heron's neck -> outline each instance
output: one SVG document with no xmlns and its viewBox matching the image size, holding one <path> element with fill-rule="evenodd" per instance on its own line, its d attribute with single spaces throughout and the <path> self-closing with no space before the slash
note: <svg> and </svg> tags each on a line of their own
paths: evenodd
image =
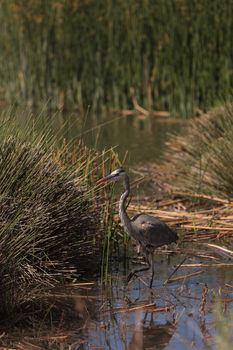
<svg viewBox="0 0 233 350">
<path fill-rule="evenodd" d="M 129 177 L 127 176 L 126 176 L 123 183 L 125 191 L 122 194 L 119 201 L 119 215 L 122 223 L 125 229 L 130 236 L 131 230 L 132 232 L 131 228 L 132 224 L 130 219 L 127 213 L 125 208 L 126 204 L 126 201 L 129 195 L 130 189 L 129 181 Z"/>
</svg>

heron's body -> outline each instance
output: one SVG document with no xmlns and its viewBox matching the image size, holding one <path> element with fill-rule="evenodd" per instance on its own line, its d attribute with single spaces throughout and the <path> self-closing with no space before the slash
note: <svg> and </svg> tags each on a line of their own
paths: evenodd
<svg viewBox="0 0 233 350">
<path fill-rule="evenodd" d="M 120 218 L 125 230 L 140 246 L 146 258 L 147 262 L 147 266 L 142 269 L 133 271 L 128 277 L 128 281 L 138 272 L 147 270 L 152 266 L 152 274 L 151 287 L 152 285 L 154 272 L 153 259 L 153 253 L 156 248 L 176 242 L 179 239 L 175 231 L 169 227 L 166 223 L 155 217 L 144 213 L 138 214 L 129 219 L 129 217 L 125 209 L 126 201 L 129 195 L 130 189 L 129 178 L 126 172 L 121 168 L 114 171 L 109 175 L 102 179 L 104 181 L 116 181 L 123 180 L 124 190 L 120 198 L 119 205 L 119 214 Z"/>
<path fill-rule="evenodd" d="M 138 240 L 139 244 L 143 246 L 149 246 L 155 249 L 168 244 L 175 242 L 178 238 L 176 232 L 171 229 L 168 225 L 157 218 L 153 216 L 147 214 L 141 213 L 143 214 L 138 214 L 131 218 L 132 225 L 135 231 L 137 237 L 139 237 L 135 239 Z"/>
</svg>

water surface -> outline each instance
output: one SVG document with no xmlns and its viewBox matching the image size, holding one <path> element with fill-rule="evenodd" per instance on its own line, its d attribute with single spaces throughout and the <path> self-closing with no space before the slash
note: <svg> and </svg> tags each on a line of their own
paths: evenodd
<svg viewBox="0 0 233 350">
<path fill-rule="evenodd" d="M 115 257 L 111 258 L 110 271 L 111 277 L 107 285 L 102 284 L 100 278 L 86 280 L 83 285 L 64 288 L 56 293 L 57 299 L 60 294 L 64 309 L 69 305 L 71 317 L 68 322 L 61 319 L 59 327 L 49 327 L 45 330 L 42 325 L 40 329 L 34 330 L 34 334 L 27 333 L 19 340 L 23 344 L 29 344 L 40 347 L 35 349 L 57 349 L 62 350 L 85 349 L 133 350 L 152 349 L 180 350 L 195 349 L 213 349 L 215 331 L 212 310 L 214 298 L 221 292 L 221 298 L 225 300 L 225 308 L 232 307 L 233 297 L 233 288 L 228 288 L 226 284 L 230 284 L 233 276 L 233 268 L 209 267 L 181 267 L 174 276 L 179 276 L 202 271 L 202 274 L 164 285 L 164 283 L 174 270 L 174 266 L 179 264 L 183 259 L 184 255 L 168 257 L 165 253 L 155 257 L 156 274 L 152 289 L 148 287 L 150 280 L 150 272 L 143 273 L 136 277 L 127 285 L 126 276 L 139 262 L 133 258 Z M 193 257 L 187 259 L 185 263 L 200 263 L 201 259 Z M 206 290 L 205 301 L 203 296 Z"/>
<path fill-rule="evenodd" d="M 53 121 L 53 131 L 56 135 L 62 128 L 65 137 L 69 140 L 82 139 L 86 145 L 99 151 L 106 150 L 113 147 L 119 155 L 119 158 L 122 160 L 127 152 L 127 164 L 131 165 L 135 165 L 139 163 L 152 162 L 156 162 L 160 160 L 166 144 L 172 134 L 178 134 L 184 124 L 184 120 L 172 118 L 160 118 L 153 116 L 145 116 L 129 115 L 129 116 L 113 113 L 104 112 L 97 115 L 90 112 L 86 115 L 82 115 L 77 112 L 70 112 L 62 113 L 58 112 L 50 115 Z M 47 116 L 45 111 L 44 124 L 45 128 L 47 124 Z"/>
</svg>

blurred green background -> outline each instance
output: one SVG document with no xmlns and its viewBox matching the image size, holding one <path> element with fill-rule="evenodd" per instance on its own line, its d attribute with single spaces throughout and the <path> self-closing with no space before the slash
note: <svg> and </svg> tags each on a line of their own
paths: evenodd
<svg viewBox="0 0 233 350">
<path fill-rule="evenodd" d="M 233 8 L 231 0 L 220 1 L 216 0 L 144 0 L 140 1 L 130 0 L 68 0 L 0 0 L 0 98 L 3 103 L 27 104 L 37 106 L 46 102 L 53 108 L 77 109 L 83 113 L 90 104 L 93 111 L 105 108 L 133 108 L 132 99 L 135 98 L 140 105 L 149 110 L 166 110 L 181 116 L 191 116 L 199 108 L 206 109 L 229 96 L 233 83 L 232 73 L 233 69 Z"/>
</svg>

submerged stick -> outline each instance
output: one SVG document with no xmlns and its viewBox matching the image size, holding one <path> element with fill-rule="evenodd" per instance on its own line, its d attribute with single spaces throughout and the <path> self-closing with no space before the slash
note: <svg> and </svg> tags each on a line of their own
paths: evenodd
<svg viewBox="0 0 233 350">
<path fill-rule="evenodd" d="M 169 283 L 169 281 L 171 278 L 178 270 L 186 260 L 187 259 L 187 255 L 175 269 L 168 278 L 163 284 L 163 285 L 167 285 L 165 284 Z"/>
<path fill-rule="evenodd" d="M 170 279 L 169 280 L 167 283 L 178 282 L 176 281 L 184 280 L 188 278 L 190 278 L 201 274 L 205 271 L 201 270 L 200 271 L 196 271 L 196 272 L 180 276 Z"/>
<path fill-rule="evenodd" d="M 212 248 L 220 254 L 228 258 L 232 259 L 233 257 L 233 251 L 230 250 L 224 247 L 222 247 L 218 245 L 210 243 L 206 243 L 205 246 L 208 246 L 206 247 Z"/>
<path fill-rule="evenodd" d="M 191 264 L 184 264 L 180 267 L 192 267 L 190 268 L 195 267 L 229 267 L 227 266 L 232 267 L 233 265 L 233 263 L 208 263 L 210 264 L 204 263 L 195 263 Z"/>
<path fill-rule="evenodd" d="M 123 313 L 127 312 L 143 310 L 148 309 L 154 312 L 168 312 L 176 306 L 177 305 L 172 304 L 168 306 L 161 307 L 157 307 L 155 303 L 148 303 L 150 304 L 133 305 L 129 307 L 120 307 L 106 310 L 105 312 Z"/>
</svg>

